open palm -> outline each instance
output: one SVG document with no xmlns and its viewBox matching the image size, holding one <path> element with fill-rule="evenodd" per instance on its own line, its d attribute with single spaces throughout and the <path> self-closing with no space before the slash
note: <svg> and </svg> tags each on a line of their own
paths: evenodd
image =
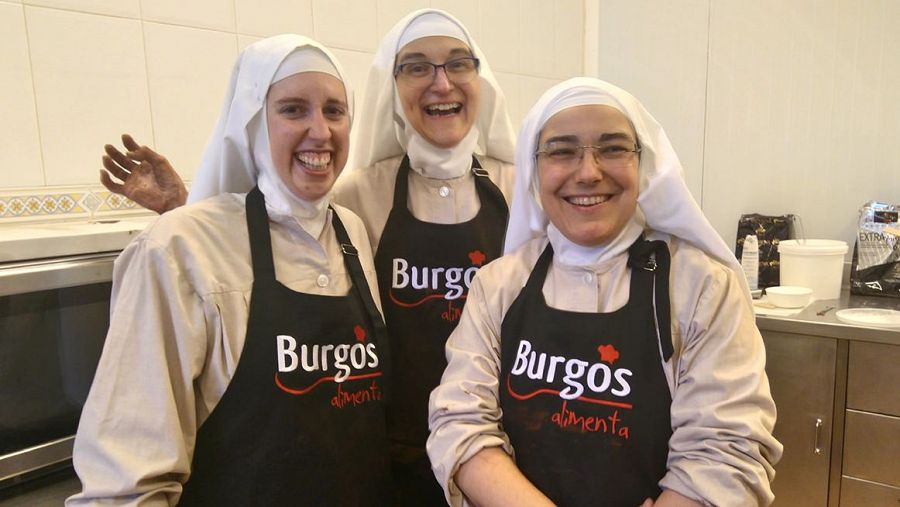
<svg viewBox="0 0 900 507">
<path fill-rule="evenodd" d="M 165 157 L 146 146 L 140 145 L 128 134 L 122 134 L 122 141 L 127 152 L 123 153 L 111 145 L 105 145 L 104 149 L 106 153 L 102 158 L 104 169 L 100 173 L 102 184 L 110 191 L 124 196 L 144 207 L 161 214 L 182 205 L 186 202 L 187 194 L 186 188 L 181 178 Z M 113 180 L 114 176 L 118 181 Z"/>
</svg>

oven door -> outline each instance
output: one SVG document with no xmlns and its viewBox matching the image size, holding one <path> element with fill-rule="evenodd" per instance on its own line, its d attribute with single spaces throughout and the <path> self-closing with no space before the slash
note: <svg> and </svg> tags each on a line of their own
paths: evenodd
<svg viewBox="0 0 900 507">
<path fill-rule="evenodd" d="M 0 265 L 0 408 L 0 484 L 15 482 L 24 475 L 70 459 L 79 417 L 93 378 L 108 327 L 111 283 L 113 264 L 117 252 Z"/>
</svg>

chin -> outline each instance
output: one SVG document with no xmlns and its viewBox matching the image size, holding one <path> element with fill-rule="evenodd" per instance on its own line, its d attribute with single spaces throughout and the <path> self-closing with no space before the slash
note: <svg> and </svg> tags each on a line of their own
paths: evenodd
<svg viewBox="0 0 900 507">
<path fill-rule="evenodd" d="M 599 231 L 595 230 L 581 231 L 573 231 L 568 234 L 564 233 L 567 239 L 578 245 L 586 247 L 599 247 L 604 245 L 615 239 L 615 238 L 621 230 L 616 231 L 604 230 Z"/>
<path fill-rule="evenodd" d="M 318 185 L 308 186 L 305 188 L 294 185 L 290 189 L 293 194 L 299 199 L 310 202 L 319 200 L 328 195 L 331 189 L 331 184 L 325 185 L 326 189 Z"/>
<path fill-rule="evenodd" d="M 455 147 L 465 138 L 465 134 L 461 135 L 449 135 L 445 132 L 439 132 L 434 136 L 428 136 L 427 139 L 430 143 L 436 146 L 447 149 Z"/>
</svg>

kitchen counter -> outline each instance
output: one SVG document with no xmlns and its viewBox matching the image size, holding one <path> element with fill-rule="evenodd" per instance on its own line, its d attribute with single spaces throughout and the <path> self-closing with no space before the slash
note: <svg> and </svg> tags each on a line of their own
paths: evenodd
<svg viewBox="0 0 900 507">
<path fill-rule="evenodd" d="M 838 299 L 814 301 L 797 314 L 785 317 L 779 317 L 767 315 L 757 315 L 756 319 L 757 325 L 761 331 L 776 331 L 850 340 L 855 340 L 896 345 L 900 345 L 900 329 L 868 327 L 842 322 L 836 316 L 837 311 L 849 308 L 876 308 L 900 310 L 900 298 L 851 295 L 848 289 L 844 289 Z M 834 307 L 822 315 L 817 314 L 829 307 Z"/>
<path fill-rule="evenodd" d="M 63 222 L 0 224 L 0 263 L 121 250 L 150 223 L 156 219 L 157 215 L 131 216 L 127 218 L 89 222 Z"/>
</svg>

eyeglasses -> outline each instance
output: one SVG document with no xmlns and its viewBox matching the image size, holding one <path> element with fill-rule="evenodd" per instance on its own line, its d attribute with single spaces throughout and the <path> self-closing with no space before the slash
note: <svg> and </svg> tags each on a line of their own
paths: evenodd
<svg viewBox="0 0 900 507">
<path fill-rule="evenodd" d="M 401 78 L 413 84 L 418 85 L 430 84 L 435 77 L 438 68 L 443 68 L 449 81 L 458 85 L 470 82 L 478 73 L 480 62 L 478 58 L 472 57 L 462 57 L 449 60 L 443 64 L 437 64 L 425 61 L 410 62 L 397 65 L 394 74 L 395 78 Z"/>
<path fill-rule="evenodd" d="M 619 144 L 589 145 L 578 145 L 574 143 L 562 142 L 550 142 L 534 154 L 536 158 L 542 158 L 552 163 L 562 165 L 573 165 L 582 162 L 585 150 L 592 150 L 595 162 L 609 165 L 621 165 L 630 161 L 634 155 L 642 151 L 638 144 L 632 148 Z"/>
</svg>

